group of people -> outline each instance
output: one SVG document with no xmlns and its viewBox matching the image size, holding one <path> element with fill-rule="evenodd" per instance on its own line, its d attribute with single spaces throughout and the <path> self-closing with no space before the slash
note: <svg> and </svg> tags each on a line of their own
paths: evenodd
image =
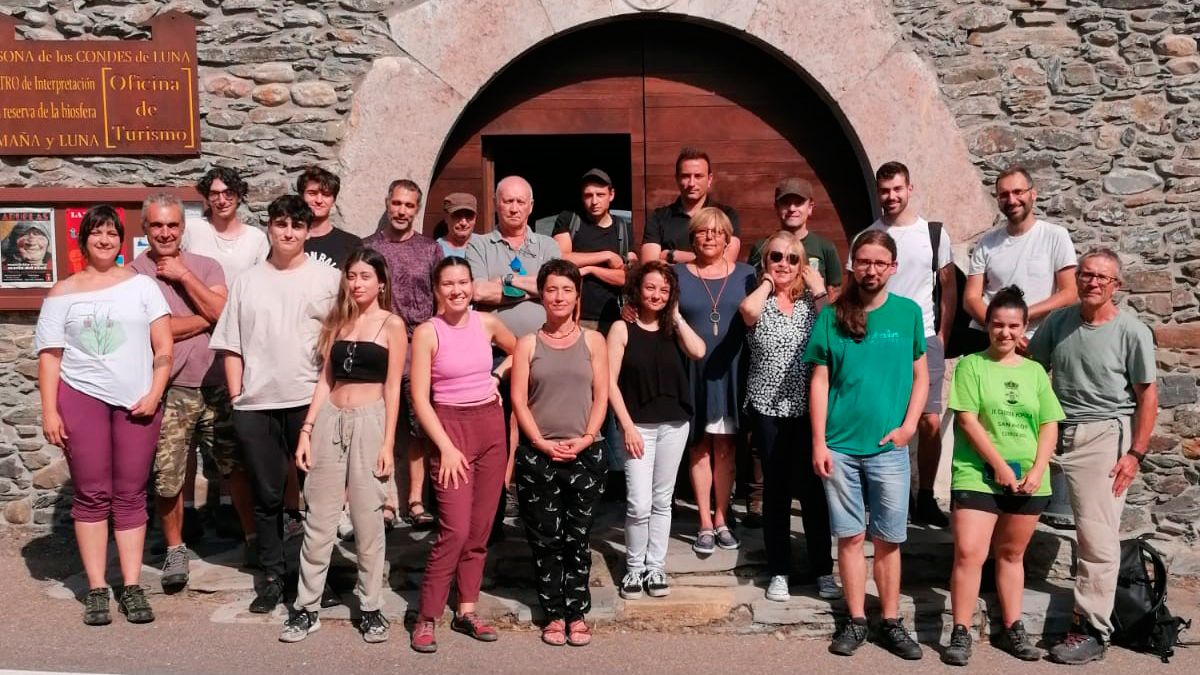
<svg viewBox="0 0 1200 675">
<path fill-rule="evenodd" d="M 740 547 L 731 510 L 739 447 L 753 447 L 767 555 L 769 601 L 788 601 L 793 579 L 790 507 L 800 498 L 809 581 L 822 599 L 844 598 L 849 616 L 832 637 L 831 652 L 852 655 L 867 638 L 865 539 L 870 538 L 881 606 L 880 644 L 905 659 L 923 655 L 899 617 L 900 553 L 910 520 L 954 528 L 953 631 L 943 661 L 966 665 L 983 562 L 993 554 L 1005 628 L 999 645 L 1020 659 L 1040 658 L 1021 622 L 1024 551 L 1049 498 L 1049 465 L 1064 471 L 1080 534 L 1075 626 L 1050 657 L 1071 664 L 1099 658 L 1107 646 L 1119 553 L 1118 530 L 1124 495 L 1146 451 L 1156 412 L 1154 344 L 1148 328 L 1111 301 L 1121 282 L 1121 260 L 1105 248 L 1077 257 L 1065 229 L 1036 218 L 1034 179 L 1019 166 L 1000 173 L 995 196 L 1008 223 L 986 234 L 973 250 L 963 298 L 957 298 L 949 232 L 916 213 L 908 168 L 890 161 L 875 174 L 882 216 L 853 240 L 844 264 L 830 241 L 807 229 L 816 196 L 810 182 L 787 178 L 774 191 L 780 230 L 754 245 L 742 264 L 737 211 L 712 199 L 713 167 L 706 153 L 684 148 L 675 164 L 680 198 L 649 215 L 641 248 L 633 249 L 630 223 L 610 210 L 616 192 L 608 173 L 596 168 L 580 177 L 580 209 L 560 215 L 550 236 L 529 227 L 534 194 L 527 180 L 511 175 L 496 185 L 496 228 L 476 235 L 477 200 L 461 192 L 444 199 L 444 235 L 436 240 L 415 230 L 424 193 L 406 178 L 388 185 L 380 230 L 363 241 L 329 223 L 339 179 L 316 166 L 299 175 L 296 193 L 270 202 L 265 236 L 237 216 L 247 186 L 233 169 L 216 167 L 199 182 L 207 219 L 185 225 L 180 200 L 164 193 L 147 199 L 141 214 L 150 249 L 125 269 L 116 264 L 125 229 L 111 206 L 91 208 L 78 232 L 87 269 L 58 283 L 45 301 L 35 335 L 46 439 L 65 449 L 76 488 L 71 514 L 89 583 L 83 621 L 93 625 L 111 622 L 104 570 L 109 520 L 113 522 L 124 582 L 116 603 L 131 622 L 154 620 L 138 578 L 147 522 L 146 485 L 152 484 L 167 547 L 162 584 L 178 590 L 187 584 L 188 552 L 183 539 L 189 458 L 198 446 L 216 464 L 264 581 L 249 609 L 271 613 L 293 582 L 297 591 L 280 639 L 295 643 L 317 629 L 332 548 L 347 523 L 354 531 L 363 639 L 386 641 L 389 625 L 381 611 L 386 526 L 406 497 L 405 517 L 415 526 L 433 525 L 423 500 L 426 471 L 436 501 L 438 534 L 425 569 L 411 648 L 436 651 L 435 627 L 457 587 L 451 629 L 482 641 L 497 640 L 496 630 L 475 613 L 491 530 L 507 494 L 514 496 L 531 551 L 546 644 L 589 644 L 591 524 L 612 468 L 624 473 L 626 565 L 618 590 L 626 600 L 670 594 L 666 556 L 678 470 L 686 466 L 700 518 L 692 546 L 698 555 Z M 932 495 L 938 465 L 946 350 L 959 306 L 972 316 L 972 329 L 952 338 L 971 346 L 955 368 L 948 404 L 956 419 L 949 520 Z M 299 561 L 285 560 L 283 541 L 290 526 L 304 522 Z M 397 458 L 407 464 L 408 482 L 392 485 Z M 300 484 L 307 515 L 297 514 Z"/>
</svg>

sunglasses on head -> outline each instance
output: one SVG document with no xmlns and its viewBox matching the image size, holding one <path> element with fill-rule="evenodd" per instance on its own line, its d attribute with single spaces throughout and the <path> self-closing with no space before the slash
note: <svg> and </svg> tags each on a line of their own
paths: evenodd
<svg viewBox="0 0 1200 675">
<path fill-rule="evenodd" d="M 784 253 L 780 251 L 772 251 L 767 254 L 767 258 L 770 263 L 778 263 L 783 261 L 785 257 Z M 800 261 L 800 255 L 793 253 L 787 253 L 786 258 L 789 265 L 798 265 Z"/>
</svg>

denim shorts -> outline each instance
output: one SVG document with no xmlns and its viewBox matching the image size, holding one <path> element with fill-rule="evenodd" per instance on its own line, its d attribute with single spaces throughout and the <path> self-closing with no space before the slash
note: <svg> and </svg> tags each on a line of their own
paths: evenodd
<svg viewBox="0 0 1200 675">
<path fill-rule="evenodd" d="M 908 450 L 903 446 L 871 456 L 858 456 L 832 451 L 833 472 L 831 477 L 823 480 L 828 503 L 832 535 L 838 539 L 853 537 L 865 532 L 869 538 L 897 544 L 906 541 L 911 469 Z M 866 519 L 870 512 L 869 527 Z"/>
</svg>

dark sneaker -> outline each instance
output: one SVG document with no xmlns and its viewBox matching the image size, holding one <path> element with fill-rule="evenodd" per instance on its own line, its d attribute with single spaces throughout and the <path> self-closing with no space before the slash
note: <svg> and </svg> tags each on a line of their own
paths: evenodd
<svg viewBox="0 0 1200 675">
<path fill-rule="evenodd" d="M 183 515 L 182 538 L 186 544 L 195 545 L 204 539 L 205 533 L 202 517 L 198 510 L 193 507 L 185 507 Z"/>
<path fill-rule="evenodd" d="M 956 666 L 964 666 L 968 664 L 972 651 L 972 639 L 967 627 L 961 624 L 955 624 L 950 637 L 949 645 L 942 655 L 941 659 L 943 663 Z"/>
<path fill-rule="evenodd" d="M 410 642 L 410 647 L 415 651 L 422 653 L 433 653 L 437 651 L 437 645 L 434 633 L 434 621 L 418 620 L 414 627 Z"/>
<path fill-rule="evenodd" d="M 359 630 L 365 642 L 374 644 L 387 641 L 389 635 L 388 631 L 390 623 L 382 614 L 378 609 L 371 611 L 363 611 L 359 623 Z"/>
<path fill-rule="evenodd" d="M 651 569 L 646 574 L 644 579 L 647 594 L 652 597 L 665 597 L 669 595 L 671 590 L 670 584 L 667 576 L 663 570 L 659 569 Z"/>
<path fill-rule="evenodd" d="M 918 660 L 922 658 L 923 652 L 919 644 L 915 642 L 910 634 L 904 627 L 901 619 L 884 619 L 880 625 L 879 642 L 885 649 L 906 660 Z"/>
<path fill-rule="evenodd" d="M 868 626 L 865 617 L 853 619 L 843 624 L 835 633 L 829 648 L 830 652 L 837 655 L 852 656 L 856 651 L 866 640 L 868 632 Z"/>
<path fill-rule="evenodd" d="M 911 521 L 916 524 L 922 524 L 935 527 L 944 528 L 949 526 L 949 520 L 938 504 L 932 493 L 919 492 L 915 500 L 911 514 Z"/>
<path fill-rule="evenodd" d="M 763 517 L 759 506 L 759 511 L 751 507 L 744 518 L 742 518 L 741 523 L 742 527 L 749 529 L 760 529 L 763 525 Z"/>
<path fill-rule="evenodd" d="M 997 641 L 997 646 L 1004 651 L 1023 661 L 1037 661 L 1041 659 L 1042 653 L 1031 641 L 1021 621 L 1017 620 L 1002 632 Z"/>
<path fill-rule="evenodd" d="M 498 640 L 498 634 L 494 627 L 486 622 L 473 612 L 469 612 L 461 615 L 456 614 L 450 624 L 451 630 L 458 632 L 483 642 L 492 642 Z"/>
<path fill-rule="evenodd" d="M 83 622 L 91 627 L 111 624 L 110 602 L 109 587 L 91 589 L 85 597 L 83 602 L 84 606 Z"/>
<path fill-rule="evenodd" d="M 624 575 L 619 588 L 619 593 L 620 597 L 627 600 L 640 599 L 643 594 L 643 573 L 640 571 L 629 571 Z"/>
<path fill-rule="evenodd" d="M 732 531 L 727 527 L 723 526 L 717 528 L 715 532 L 715 542 L 718 547 L 727 550 L 731 550 L 739 548 L 740 544 L 739 540 L 735 537 Z"/>
<path fill-rule="evenodd" d="M 1081 665 L 1104 657 L 1106 649 L 1105 645 L 1096 637 L 1084 633 L 1070 632 L 1062 643 L 1056 645 L 1049 650 L 1049 658 L 1053 661 L 1064 664 Z"/>
<path fill-rule="evenodd" d="M 321 608 L 326 609 L 343 604 L 340 597 L 327 583 L 321 597 L 320 604 Z"/>
<path fill-rule="evenodd" d="M 694 552 L 703 555 L 712 554 L 715 550 L 716 543 L 713 531 L 709 530 L 701 530 L 698 534 L 692 546 Z"/>
<path fill-rule="evenodd" d="M 295 643 L 303 640 L 310 634 L 320 629 L 321 625 L 317 613 L 301 609 L 293 612 L 285 623 L 278 640 L 287 643 Z"/>
<path fill-rule="evenodd" d="M 189 554 L 185 543 L 175 547 L 168 548 L 162 570 L 161 584 L 164 592 L 169 594 L 178 592 L 186 587 L 189 577 Z"/>
<path fill-rule="evenodd" d="M 118 602 L 119 609 L 130 623 L 140 624 L 153 622 L 155 618 L 152 610 L 145 595 L 144 589 L 139 585 L 124 587 Z"/>
<path fill-rule="evenodd" d="M 281 581 L 277 579 L 268 579 L 266 583 L 251 603 L 248 610 L 252 613 L 261 614 L 271 613 L 282 600 L 283 596 L 283 585 Z"/>
</svg>

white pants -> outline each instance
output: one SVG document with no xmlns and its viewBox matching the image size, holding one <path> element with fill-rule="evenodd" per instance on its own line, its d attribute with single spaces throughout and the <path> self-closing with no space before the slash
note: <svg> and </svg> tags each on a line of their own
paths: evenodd
<svg viewBox="0 0 1200 675">
<path fill-rule="evenodd" d="M 644 441 L 644 455 L 639 459 L 628 458 L 625 462 L 627 501 L 625 525 L 627 553 L 627 571 L 639 572 L 651 569 L 663 569 L 671 527 L 672 501 L 678 468 L 686 447 L 689 429 L 688 421 L 636 426 Z"/>
</svg>

